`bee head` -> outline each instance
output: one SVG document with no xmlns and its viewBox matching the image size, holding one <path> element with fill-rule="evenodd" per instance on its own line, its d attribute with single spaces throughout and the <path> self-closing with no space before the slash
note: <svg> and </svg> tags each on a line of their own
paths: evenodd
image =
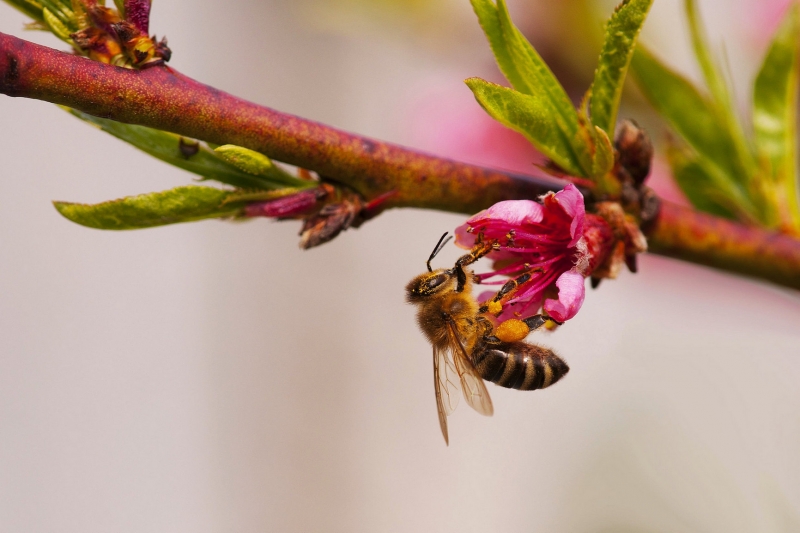
<svg viewBox="0 0 800 533">
<path fill-rule="evenodd" d="M 446 291 L 455 291 L 456 277 L 453 270 L 438 269 L 431 272 L 424 273 L 414 278 L 406 287 L 406 298 L 409 303 L 419 303 L 434 295 Z"/>
<path fill-rule="evenodd" d="M 440 292 L 448 289 L 453 290 L 453 281 L 456 280 L 454 270 L 447 270 L 443 269 L 433 270 L 431 266 L 431 262 L 436 256 L 453 237 L 447 237 L 448 233 L 446 231 L 440 238 L 429 257 L 426 263 L 428 272 L 420 275 L 413 279 L 406 287 L 407 299 L 408 303 L 419 303 L 429 297 Z"/>
</svg>

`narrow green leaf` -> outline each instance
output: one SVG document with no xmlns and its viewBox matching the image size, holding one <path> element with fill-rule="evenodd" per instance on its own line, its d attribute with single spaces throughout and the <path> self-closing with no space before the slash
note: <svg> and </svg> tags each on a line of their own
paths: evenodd
<svg viewBox="0 0 800 533">
<path fill-rule="evenodd" d="M 713 176 L 709 174 L 699 158 L 689 150 L 675 146 L 670 146 L 667 151 L 667 155 L 675 181 L 691 203 L 697 209 L 721 217 L 736 220 L 735 207 L 731 208 L 731 201 L 721 194 Z"/>
<path fill-rule="evenodd" d="M 572 143 L 573 148 L 577 155 L 578 161 L 581 161 L 585 169 L 588 164 L 588 171 L 584 177 L 593 178 L 597 177 L 596 166 L 597 146 L 598 142 L 596 129 L 591 121 L 589 108 L 591 99 L 591 88 L 584 95 L 579 105 L 576 110 L 578 118 L 578 128 Z"/>
<path fill-rule="evenodd" d="M 41 3 L 37 0 L 6 0 L 6 2 L 34 20 L 43 23 L 43 17 L 42 13 L 43 7 Z"/>
<path fill-rule="evenodd" d="M 752 177 L 756 172 L 756 167 L 751 148 L 748 143 L 729 88 L 721 69 L 717 64 L 710 50 L 695 0 L 684 0 L 693 48 L 704 78 L 716 105 L 721 122 L 720 127 L 727 130 L 735 148 L 729 156 L 741 170 L 734 175 L 740 183 L 747 185 Z"/>
<path fill-rule="evenodd" d="M 522 134 L 538 149 L 566 172 L 576 176 L 587 176 L 576 159 L 569 143 L 564 137 L 543 95 L 527 95 L 486 81 L 479 78 L 470 78 L 465 81 L 480 104 L 491 116 L 506 126 Z"/>
<path fill-rule="evenodd" d="M 772 179 L 774 187 L 781 189 L 784 206 L 775 206 L 785 208 L 791 220 L 787 221 L 800 229 L 800 210 L 798 206 L 796 161 L 797 127 L 798 55 L 798 42 L 800 30 L 800 12 L 796 3 L 788 11 L 774 37 L 755 82 L 753 120 L 756 147 L 759 157 L 767 163 L 768 173 Z"/>
<path fill-rule="evenodd" d="M 526 94 L 544 93 L 555 109 L 563 116 L 570 116 L 575 118 L 570 122 L 577 125 L 577 118 L 574 106 L 569 97 L 548 66 L 535 49 L 513 23 L 504 0 L 498 0 L 497 5 L 499 24 L 510 57 L 520 77 L 520 85 L 512 84 L 517 90 Z"/>
<path fill-rule="evenodd" d="M 39 0 L 42 4 L 44 9 L 46 9 L 51 12 L 51 15 L 59 19 L 66 27 L 73 23 L 74 13 L 71 9 L 61 4 L 55 0 Z"/>
<path fill-rule="evenodd" d="M 212 218 L 230 217 L 238 215 L 241 210 L 241 205 L 224 204 L 226 200 L 233 192 L 209 187 L 185 186 L 166 191 L 146 194 L 91 205 L 62 202 L 54 202 L 56 209 L 66 218 L 78 224 L 96 229 L 117 230 L 139 229 Z"/>
<path fill-rule="evenodd" d="M 274 166 L 271 160 L 261 153 L 238 146 L 234 145 L 223 145 L 214 149 L 215 153 L 241 170 L 253 175 L 262 175 L 269 172 Z"/>
<path fill-rule="evenodd" d="M 497 7 L 492 0 L 470 0 L 474 11 L 485 34 L 495 57 L 497 63 L 502 73 L 512 85 L 519 90 L 525 85 L 524 81 L 511 57 L 501 26 Z"/>
<path fill-rule="evenodd" d="M 231 191 L 224 201 L 223 205 L 234 203 L 240 203 L 261 202 L 274 200 L 295 194 L 302 191 L 304 189 L 290 188 L 272 190 L 268 191 L 262 190 L 243 190 L 239 189 Z"/>
<path fill-rule="evenodd" d="M 716 105 L 696 89 L 689 81 L 664 65 L 640 45 L 636 50 L 632 62 L 632 66 L 641 90 L 656 109 L 697 153 L 704 161 L 704 166 L 712 169 L 720 193 L 736 201 L 740 211 L 745 212 L 756 218 L 758 212 L 742 186 L 747 180 L 745 172 L 736 156 L 736 145 Z"/>
<path fill-rule="evenodd" d="M 595 151 L 593 163 L 593 177 L 597 179 L 601 178 L 607 174 L 612 170 L 614 163 L 614 149 L 610 139 L 604 130 L 598 126 L 594 126 L 595 130 Z"/>
<path fill-rule="evenodd" d="M 592 123 L 590 115 L 590 106 L 592 99 L 592 88 L 590 87 L 585 93 L 577 110 L 579 121 L 579 133 L 589 151 L 588 155 L 592 163 L 590 177 L 595 183 L 596 192 L 601 195 L 606 194 L 614 195 L 619 193 L 619 180 L 608 175 L 614 164 L 614 148 L 606 132 Z"/>
<path fill-rule="evenodd" d="M 579 162 L 575 175 L 588 176 L 591 172 L 590 147 L 579 144 L 580 139 L 577 114 L 573 105 L 567 94 L 545 62 L 512 22 L 504 0 L 498 0 L 496 4 L 490 0 L 471 0 L 475 12 L 490 44 L 500 69 L 515 89 L 519 92 L 537 97 L 539 108 L 554 116 L 552 120 L 570 153 L 570 158 Z"/>
<path fill-rule="evenodd" d="M 689 25 L 691 39 L 695 55 L 701 68 L 704 78 L 713 96 L 718 103 L 727 106 L 731 106 L 731 96 L 724 78 L 710 50 L 695 0 L 685 0 L 685 8 Z"/>
<path fill-rule="evenodd" d="M 638 36 L 650 8 L 653 0 L 624 0 L 617 8 L 607 23 L 605 31 L 605 38 L 592 85 L 591 117 L 593 124 L 604 130 L 610 138 L 614 136 L 618 110 L 625 79 Z"/>
<path fill-rule="evenodd" d="M 271 182 L 282 183 L 291 186 L 296 184 L 297 179 L 286 172 L 276 165 L 266 156 L 258 152 L 242 147 L 234 145 L 225 145 L 214 148 L 214 152 L 220 157 L 245 172 L 252 175 L 264 177 Z"/>
<path fill-rule="evenodd" d="M 491 47 L 501 71 L 516 90 L 525 94 L 531 94 L 545 92 L 557 111 L 573 115 L 575 114 L 572 102 L 543 59 L 512 22 L 504 0 L 498 0 L 496 4 L 491 0 L 471 0 L 472 5 Z M 577 117 L 572 122 L 577 124 Z"/>
<path fill-rule="evenodd" d="M 72 33 L 66 25 L 48 9 L 44 8 L 42 13 L 44 22 L 51 32 L 60 39 L 67 42 L 71 42 L 70 34 Z"/>
<path fill-rule="evenodd" d="M 530 43 L 514 25 L 510 17 L 505 0 L 498 0 L 497 4 L 500 27 L 511 58 L 521 78 L 522 85 L 513 87 L 524 94 L 540 97 L 542 104 L 551 108 L 547 111 L 558 116 L 555 122 L 570 147 L 574 158 L 578 161 L 582 176 L 588 176 L 591 172 L 591 148 L 582 144 L 578 129 L 578 115 L 571 100 L 548 66 Z"/>
<path fill-rule="evenodd" d="M 165 162 L 209 179 L 241 188 L 275 189 L 289 186 L 303 188 L 315 185 L 311 182 L 293 177 L 285 173 L 280 179 L 250 174 L 241 170 L 221 157 L 205 144 L 187 140 L 178 135 L 146 127 L 122 123 L 89 115 L 72 109 L 67 109 L 75 116 L 90 123 L 145 152 Z"/>
</svg>

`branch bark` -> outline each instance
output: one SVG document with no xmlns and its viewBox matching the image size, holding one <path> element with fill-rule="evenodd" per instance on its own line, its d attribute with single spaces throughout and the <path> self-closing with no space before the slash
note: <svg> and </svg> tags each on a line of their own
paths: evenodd
<svg viewBox="0 0 800 533">
<path fill-rule="evenodd" d="M 30 43 L 11 36 L 0 34 L 0 93 L 61 104 L 104 118 L 156 128 L 218 144 L 234 144 L 255 150 L 277 160 L 309 169 L 350 186 L 369 199 L 391 190 L 396 191 L 388 204 L 395 207 L 408 206 L 472 213 L 506 198 L 531 198 L 562 187 L 560 180 L 510 174 L 456 162 L 355 135 L 246 101 L 193 80 L 168 67 L 158 66 L 142 70 L 131 70 L 107 65 Z"/>
<path fill-rule="evenodd" d="M 649 251 L 658 254 L 770 281 L 780 285 L 800 289 L 800 241 L 785 235 L 747 226 L 671 203 L 664 202 L 654 225 L 650 230 L 648 236 Z"/>
<path fill-rule="evenodd" d="M 353 188 L 369 200 L 392 190 L 389 207 L 419 207 L 472 214 L 503 199 L 534 198 L 546 192 L 561 189 L 565 182 L 551 178 L 519 175 L 449 160 L 349 133 L 249 102 L 197 82 L 165 66 L 136 71 L 110 66 L 33 44 L 0 32 L 0 93 L 11 96 L 31 98 L 64 105 L 101 117 L 152 127 L 218 144 L 235 144 L 259 151 L 275 159 L 315 171 Z M 666 202 L 648 236 L 652 252 L 774 282 L 800 290 L 800 240 L 723 220 Z"/>
</svg>

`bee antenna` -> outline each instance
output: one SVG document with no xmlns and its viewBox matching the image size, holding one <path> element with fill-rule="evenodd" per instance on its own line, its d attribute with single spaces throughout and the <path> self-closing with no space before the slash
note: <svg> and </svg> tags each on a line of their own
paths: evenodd
<svg viewBox="0 0 800 533">
<path fill-rule="evenodd" d="M 452 236 L 448 237 L 448 232 L 445 232 L 441 237 L 426 263 L 429 272 L 432 272 L 431 262 L 436 256 L 453 237 Z"/>
</svg>

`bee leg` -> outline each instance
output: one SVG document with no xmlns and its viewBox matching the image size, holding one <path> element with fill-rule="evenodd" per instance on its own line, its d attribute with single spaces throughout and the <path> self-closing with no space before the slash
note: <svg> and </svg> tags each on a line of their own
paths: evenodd
<svg viewBox="0 0 800 533">
<path fill-rule="evenodd" d="M 502 312 L 503 306 L 507 301 L 511 299 L 518 290 L 527 283 L 532 282 L 534 272 L 540 271 L 540 269 L 534 269 L 528 271 L 514 279 L 505 283 L 492 299 L 482 306 L 479 310 L 480 313 L 491 313 L 497 316 Z"/>
<path fill-rule="evenodd" d="M 478 337 L 487 338 L 487 339 L 492 336 L 492 331 L 494 328 L 494 324 L 491 323 L 488 318 L 479 315 L 475 317 L 476 330 L 478 333 Z"/>
<path fill-rule="evenodd" d="M 516 278 L 505 283 L 492 299 L 495 302 L 501 302 L 510 299 L 510 298 L 516 290 L 524 284 L 531 280 L 532 276 L 530 272 L 527 272 Z"/>
<path fill-rule="evenodd" d="M 475 245 L 469 253 L 462 256 L 457 260 L 454 269 L 457 280 L 456 292 L 462 292 L 466 283 L 467 278 L 463 268 L 477 261 L 492 251 L 499 248 L 499 242 L 484 242 L 481 234 Z"/>
<path fill-rule="evenodd" d="M 535 331 L 546 323 L 548 319 L 541 314 L 537 314 L 522 320 L 530 329 L 530 331 Z"/>
</svg>

